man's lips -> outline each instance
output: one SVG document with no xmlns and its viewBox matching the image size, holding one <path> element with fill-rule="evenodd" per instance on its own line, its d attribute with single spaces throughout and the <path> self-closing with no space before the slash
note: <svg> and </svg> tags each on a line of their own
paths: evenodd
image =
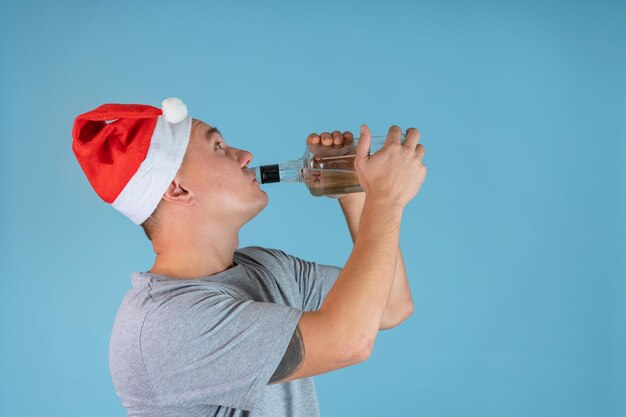
<svg viewBox="0 0 626 417">
<path fill-rule="evenodd" d="M 250 172 L 251 180 L 251 182 L 257 182 L 256 177 L 256 175 L 253 175 L 255 174 L 251 172 L 253 171 L 247 171 Z"/>
</svg>

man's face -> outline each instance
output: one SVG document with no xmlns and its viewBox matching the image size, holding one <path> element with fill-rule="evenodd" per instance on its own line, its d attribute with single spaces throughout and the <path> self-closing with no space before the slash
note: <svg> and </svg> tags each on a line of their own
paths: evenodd
<svg viewBox="0 0 626 417">
<path fill-rule="evenodd" d="M 190 138 L 183 165 L 179 172 L 181 185 L 194 195 L 196 207 L 202 216 L 211 216 L 211 220 L 222 220 L 230 222 L 238 218 L 242 225 L 254 217 L 268 204 L 267 194 L 261 190 L 248 166 L 254 157 L 250 152 L 233 147 L 226 143 L 220 132 L 213 127 L 197 119 L 192 119 Z"/>
</svg>

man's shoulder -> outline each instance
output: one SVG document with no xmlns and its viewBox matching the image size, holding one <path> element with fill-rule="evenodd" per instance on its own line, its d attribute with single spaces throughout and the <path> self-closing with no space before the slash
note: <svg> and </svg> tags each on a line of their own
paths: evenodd
<svg viewBox="0 0 626 417">
<path fill-rule="evenodd" d="M 237 249 L 237 252 L 240 253 L 252 255 L 257 254 L 264 255 L 269 256 L 267 255 L 272 255 L 277 252 L 284 252 L 277 248 L 273 248 L 260 246 L 256 245 L 250 245 L 252 246 L 241 247 Z"/>
<path fill-rule="evenodd" d="M 268 267 L 268 266 L 279 265 L 283 268 L 289 257 L 287 253 L 280 249 L 260 246 L 248 246 L 237 249 L 237 255 L 239 258 L 250 262 Z"/>
<path fill-rule="evenodd" d="M 129 289 L 120 303 L 116 316 L 116 324 L 122 325 L 126 324 L 139 325 L 143 326 L 146 321 L 153 320 L 155 316 L 157 320 L 165 320 L 168 316 L 172 317 L 177 316 L 188 310 L 189 306 L 195 305 L 201 301 L 212 301 L 232 296 L 226 286 L 220 283 L 208 281 L 186 280 L 172 280 L 156 281 L 144 273 L 139 272 L 133 274 L 137 277 L 141 275 L 144 282 Z"/>
</svg>

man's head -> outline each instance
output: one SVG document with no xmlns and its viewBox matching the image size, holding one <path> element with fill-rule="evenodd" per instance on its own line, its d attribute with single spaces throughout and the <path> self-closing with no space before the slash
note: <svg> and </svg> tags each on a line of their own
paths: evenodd
<svg viewBox="0 0 626 417">
<path fill-rule="evenodd" d="M 150 240 L 168 239 L 159 232 L 167 228 L 181 229 L 202 233 L 206 228 L 223 226 L 238 229 L 258 214 L 268 204 L 268 196 L 260 188 L 248 166 L 253 157 L 250 152 L 233 147 L 226 143 L 219 130 L 197 119 L 192 119 L 192 126 L 188 144 L 181 167 L 167 189 L 154 212 L 142 225 L 144 231 Z"/>
</svg>

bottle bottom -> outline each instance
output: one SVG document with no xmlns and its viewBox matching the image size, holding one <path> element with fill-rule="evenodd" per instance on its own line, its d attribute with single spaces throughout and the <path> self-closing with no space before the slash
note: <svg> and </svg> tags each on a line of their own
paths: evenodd
<svg viewBox="0 0 626 417">
<path fill-rule="evenodd" d="M 336 195 L 363 191 L 355 171 L 321 170 L 309 169 L 306 184 L 311 194 L 315 196 Z"/>
</svg>

